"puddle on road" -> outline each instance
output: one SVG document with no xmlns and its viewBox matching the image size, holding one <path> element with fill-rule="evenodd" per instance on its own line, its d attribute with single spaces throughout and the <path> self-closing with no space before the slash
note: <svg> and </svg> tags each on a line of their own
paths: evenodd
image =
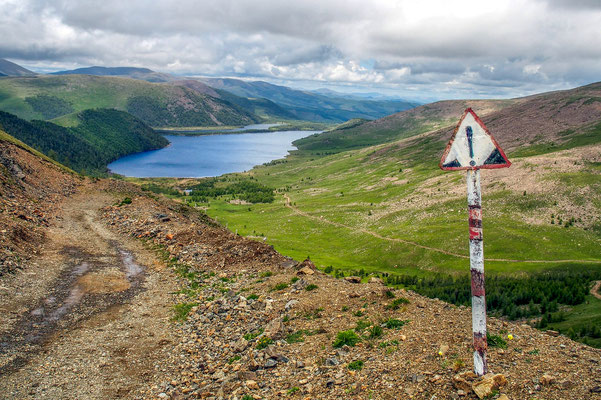
<svg viewBox="0 0 601 400">
<path fill-rule="evenodd" d="M 89 261 L 79 263 L 69 270 L 63 272 L 56 282 L 51 294 L 40 301 L 34 309 L 25 314 L 12 331 L 0 338 L 0 375 L 18 369 L 24 365 L 33 352 L 39 349 L 54 331 L 66 328 L 82 320 L 115 304 L 122 304 L 142 289 L 141 284 L 144 278 L 144 268 L 135 262 L 133 254 L 126 250 L 119 248 L 116 243 L 111 243 L 116 253 L 112 258 L 114 263 L 109 264 L 92 260 L 92 257 L 80 251 L 76 251 L 72 248 L 66 249 L 65 254 L 78 259 L 86 257 Z"/>
<path fill-rule="evenodd" d="M 143 272 L 143 268 L 134 261 L 134 258 L 131 252 L 120 249 L 119 252 L 121 257 L 122 263 L 125 268 L 125 273 L 128 280 L 135 278 Z"/>
</svg>

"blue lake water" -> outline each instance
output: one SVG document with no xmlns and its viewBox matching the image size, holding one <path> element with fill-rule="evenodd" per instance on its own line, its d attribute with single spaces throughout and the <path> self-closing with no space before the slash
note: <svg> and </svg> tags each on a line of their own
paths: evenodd
<svg viewBox="0 0 601 400">
<path fill-rule="evenodd" d="M 254 166 L 285 157 L 290 150 L 294 150 L 293 141 L 313 134 L 319 131 L 281 131 L 283 132 L 251 133 L 197 136 L 178 136 L 164 135 L 172 144 L 168 147 L 157 150 L 134 154 L 119 159 L 107 166 L 111 171 L 125 176 L 138 177 L 204 177 L 217 176 L 227 173 L 247 171 Z"/>
</svg>

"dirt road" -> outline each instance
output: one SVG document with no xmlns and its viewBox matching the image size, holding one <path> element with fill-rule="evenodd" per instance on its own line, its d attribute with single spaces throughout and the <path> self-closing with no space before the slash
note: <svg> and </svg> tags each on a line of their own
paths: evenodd
<svg viewBox="0 0 601 400">
<path fill-rule="evenodd" d="M 169 326 L 170 308 L 176 286 L 175 280 L 139 242 L 112 233 L 99 218 L 101 207 L 116 203 L 116 198 L 107 193 L 85 190 L 66 200 L 47 233 L 47 241 L 33 266 L 2 282 L 0 293 L 0 397 L 9 399 L 42 398 L 80 399 L 135 398 L 149 389 L 150 383 L 159 381 L 158 376 L 168 371 L 162 362 L 176 340 Z"/>
<path fill-rule="evenodd" d="M 601 300 L 601 295 L 599 292 L 599 290 L 601 286 L 601 281 L 595 281 L 593 286 L 590 290 L 590 294 L 595 297 Z"/>
</svg>

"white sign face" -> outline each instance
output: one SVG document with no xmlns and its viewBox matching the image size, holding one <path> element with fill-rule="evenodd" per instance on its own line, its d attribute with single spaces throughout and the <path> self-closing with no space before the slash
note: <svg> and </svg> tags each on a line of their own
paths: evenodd
<svg viewBox="0 0 601 400">
<path fill-rule="evenodd" d="M 440 166 L 444 170 L 453 170 L 509 167 L 511 164 L 498 144 L 489 132 L 484 124 L 469 107 L 465 112 L 456 129 L 443 155 Z"/>
</svg>

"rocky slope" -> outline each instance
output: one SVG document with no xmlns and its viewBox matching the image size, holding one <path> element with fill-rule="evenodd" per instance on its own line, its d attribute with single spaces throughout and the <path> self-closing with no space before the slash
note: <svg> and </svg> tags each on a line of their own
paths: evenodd
<svg viewBox="0 0 601 400">
<path fill-rule="evenodd" d="M 121 233 L 136 237 L 161 248 L 172 267 L 186 277 L 184 289 L 179 296 L 180 305 L 189 309 L 187 320 L 176 326 L 184 339 L 170 356 L 180 371 L 169 380 L 154 386 L 147 396 L 162 398 L 205 398 L 250 399 L 293 398 L 420 399 L 475 398 L 488 383 L 471 376 L 471 311 L 402 290 L 389 291 L 375 278 L 368 284 L 358 284 L 351 279 L 339 280 L 315 270 L 310 261 L 298 263 L 281 256 L 268 245 L 242 238 L 219 227 L 209 226 L 192 213 L 189 217 L 157 206 L 156 202 L 144 197 L 136 197 L 129 206 L 106 208 L 105 219 Z M 600 351 L 561 337 L 554 337 L 524 325 L 489 319 L 488 331 L 508 341 L 506 348 L 489 348 L 489 366 L 501 387 L 487 392 L 495 399 L 502 393 L 512 399 L 601 399 Z M 340 332 L 355 331 L 360 340 L 353 346 L 342 343 L 338 349 L 334 345 Z"/>
<path fill-rule="evenodd" d="M 24 146 L 20 146 L 6 140 L 7 135 L 0 131 L 0 190 L 0 277 L 6 273 L 23 267 L 25 261 L 37 252 L 36 248 L 44 237 L 44 228 L 48 226 L 50 216 L 56 212 L 56 206 L 64 196 L 71 194 L 82 180 L 73 173 L 69 173 L 60 167 L 42 159 Z"/>
</svg>

